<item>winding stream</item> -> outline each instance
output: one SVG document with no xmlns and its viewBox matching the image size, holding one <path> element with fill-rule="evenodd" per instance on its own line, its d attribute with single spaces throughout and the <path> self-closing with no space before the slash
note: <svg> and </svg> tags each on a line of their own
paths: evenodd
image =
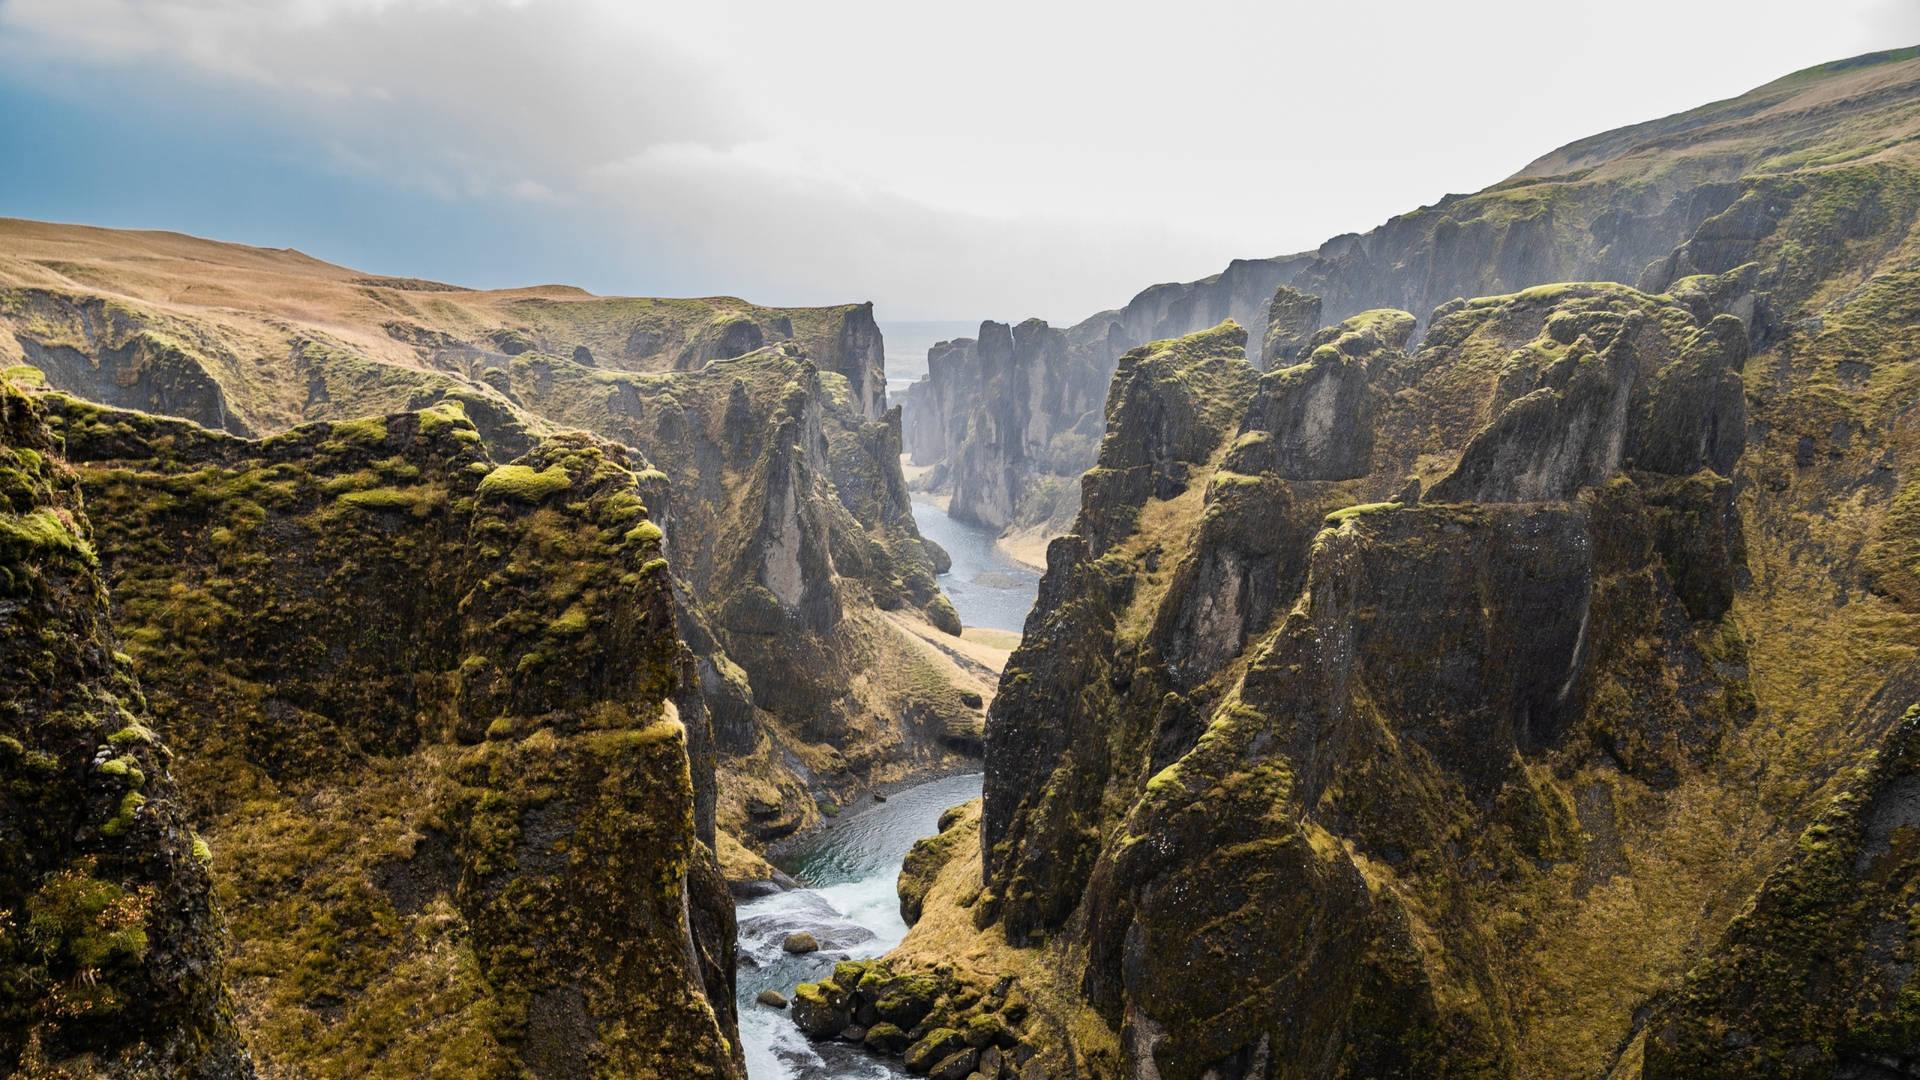
<svg viewBox="0 0 1920 1080">
<path fill-rule="evenodd" d="M 737 999 L 740 1029 L 750 1080 L 890 1080 L 907 1075 L 894 1062 L 880 1059 L 844 1042 L 810 1043 L 791 1022 L 790 1012 L 759 1005 L 756 996 L 768 988 L 789 996 L 798 983 L 818 980 L 831 972 L 834 962 L 880 955 L 899 943 L 908 930 L 899 914 L 895 886 L 903 858 L 917 839 L 935 833 L 942 810 L 980 796 L 983 777 L 977 773 L 942 778 L 895 793 L 888 800 L 844 817 L 776 860 L 781 868 L 811 887 L 745 900 L 737 906 L 739 957 Z M 794 956 L 781 947 L 788 933 L 810 931 L 823 947 L 816 953 Z"/>
<path fill-rule="evenodd" d="M 951 601 L 964 624 L 1020 633 L 1037 595 L 1039 575 L 998 551 L 994 532 L 955 521 L 937 505 L 915 500 L 911 506 L 919 533 L 944 547 L 954 561 L 950 572 L 939 576 L 938 582 Z"/>
<path fill-rule="evenodd" d="M 769 988 L 789 997 L 797 984 L 824 978 L 838 960 L 874 957 L 895 947 L 908 931 L 898 912 L 896 883 L 904 857 L 917 839 L 936 833 L 938 817 L 947 808 L 980 796 L 983 777 L 979 773 L 941 778 L 894 794 L 884 803 L 866 803 L 774 861 L 807 887 L 741 901 L 737 906 L 738 942 L 737 1003 L 740 1029 L 750 1080 L 895 1080 L 906 1075 L 895 1062 L 874 1057 L 853 1046 L 838 1042 L 810 1043 L 790 1020 L 790 1012 L 758 1004 L 757 995 Z M 936 505 L 915 501 L 913 509 L 920 532 L 943 546 L 953 558 L 953 570 L 939 579 L 965 625 L 1020 632 L 1037 593 L 1038 576 L 996 551 L 993 533 L 953 521 Z M 795 956 L 783 951 L 784 938 L 797 930 L 812 933 L 822 946 L 818 952 Z"/>
</svg>

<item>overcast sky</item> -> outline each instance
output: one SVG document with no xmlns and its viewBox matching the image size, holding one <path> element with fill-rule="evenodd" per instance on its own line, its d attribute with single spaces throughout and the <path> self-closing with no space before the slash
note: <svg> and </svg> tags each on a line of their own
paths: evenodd
<svg viewBox="0 0 1920 1080">
<path fill-rule="evenodd" d="M 742 296 L 768 304 L 877 300 L 882 319 L 1046 317 L 1067 324 L 1156 282 L 1209 275 L 1234 257 L 1290 253 L 1455 192 L 1493 183 L 1559 143 L 1735 94 L 1805 65 L 1920 41 L 1920 0 L 1589 0 L 1130 2 L 839 0 L 0 0 L 0 215 L 161 228 L 302 251 L 367 270 L 496 287 L 558 280 L 605 293 Z"/>
</svg>

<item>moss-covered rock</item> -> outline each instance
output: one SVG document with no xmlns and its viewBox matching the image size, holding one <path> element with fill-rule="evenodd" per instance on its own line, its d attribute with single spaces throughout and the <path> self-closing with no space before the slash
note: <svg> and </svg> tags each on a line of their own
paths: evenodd
<svg viewBox="0 0 1920 1080">
<path fill-rule="evenodd" d="M 1647 1022 L 1642 1076 L 1655 1080 L 1677 1077 L 1844 1076 L 1895 1070 L 1920 1047 L 1920 986 L 1914 978 L 1912 917 L 1920 878 L 1920 706 L 1911 707 L 1858 777 L 1798 839 L 1790 856 L 1765 880 L 1748 907 L 1732 920 L 1723 937 Z"/>
<path fill-rule="evenodd" d="M 461 410 L 448 408 L 306 427 L 254 442 L 47 397 L 89 502 L 113 521 L 95 537 L 134 667 L 148 680 L 155 723 L 180 748 L 177 768 L 221 873 L 218 892 L 232 918 L 231 976 L 238 990 L 240 1026 L 261 1063 L 321 1077 L 412 1075 L 432 1063 L 467 1075 L 645 1073 L 736 1078 L 742 1072 L 732 1020 L 732 903 L 712 853 L 711 742 L 704 720 L 671 705 L 683 666 L 659 530 L 648 528 L 638 455 L 584 434 L 552 437 L 515 462 L 494 463 Z"/>
<path fill-rule="evenodd" d="M 211 847 L 196 835 L 156 721 L 109 617 L 106 586 L 83 497 L 37 402 L 0 377 L 0 655 L 0 1070 L 10 1075 L 174 1076 L 234 1080 L 254 1074 L 247 1047 L 235 1023 L 226 978 L 224 924 L 214 901 Z"/>
<path fill-rule="evenodd" d="M 965 919 L 1081 972 L 1080 986 L 1134 1066 L 1168 1079 L 1264 1073 L 1271 1062 L 1326 1062 L 1324 1074 L 1518 1075 L 1612 1068 L 1636 1021 L 1615 1002 L 1680 978 L 1703 896 L 1722 919 L 1741 901 L 1752 863 L 1707 840 L 1714 822 L 1750 797 L 1715 772 L 1768 715 L 1741 614 L 1753 533 L 1719 467 L 1738 472 L 1747 405 L 1727 389 L 1746 346 L 1731 320 L 1619 286 L 1572 285 L 1466 302 L 1439 314 L 1424 346 L 1406 353 L 1407 315 L 1374 313 L 1328 330 L 1311 364 L 1246 384 L 1167 377 L 1144 352 L 1119 370 L 1104 457 L 1087 480 L 1077 531 L 1053 543 L 1037 609 L 990 712 L 980 885 L 944 896 L 968 910 L 926 912 L 926 878 L 943 874 L 939 837 L 916 851 L 934 870 L 903 875 L 902 899 L 924 921 Z M 1316 475 L 1279 450 L 1310 415 L 1308 376 L 1358 390 L 1339 427 L 1372 425 L 1370 457 Z M 1648 931 L 1624 945 L 1616 927 L 1623 887 L 1640 889 L 1630 917 Z M 1507 933 L 1514 918 L 1553 918 L 1555 933 Z M 1204 347 L 1198 338 L 1155 349 L 1170 357 Z M 1428 500 L 1397 494 L 1437 477 Z"/>
</svg>

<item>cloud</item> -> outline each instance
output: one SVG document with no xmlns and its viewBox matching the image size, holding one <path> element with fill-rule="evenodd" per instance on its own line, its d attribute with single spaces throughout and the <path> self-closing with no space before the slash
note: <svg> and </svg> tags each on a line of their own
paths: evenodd
<svg viewBox="0 0 1920 1080">
<path fill-rule="evenodd" d="M 1122 302 L 1147 283 L 1207 275 L 1232 258 L 1293 252 L 1439 197 L 1491 183 L 1561 142 L 1739 92 L 1798 67 L 1920 36 L 1914 0 L 1829 0 L 1830 14 L 1809 21 L 1800 0 L 1618 0 L 1603 7 L 1500 0 L 1434 3 L 1194 0 L 1176 13 L 1148 0 L 1088 5 L 979 0 L 959 8 L 875 0 L 709 0 L 679 4 L 599 0 L 0 0 L 0 78 L 82 98 L 109 112 L 132 100 L 159 102 L 182 133 L 244 145 L 294 165 L 470 208 L 536 238 L 542 258 L 604 288 L 746 295 L 769 303 L 874 298 L 893 317 L 1048 315 L 1061 322 Z M 518 251 L 478 257 L 459 243 L 461 277 L 497 281 L 522 272 Z M 337 259 L 384 248 L 341 228 L 325 246 Z"/>
<path fill-rule="evenodd" d="M 0 36 L 12 61 L 32 67 L 62 62 L 109 69 L 155 93 L 177 93 L 177 79 L 213 96 L 206 106 L 235 111 L 265 110 L 282 127 L 330 148 L 336 165 L 382 173 L 394 181 L 441 192 L 525 194 L 529 183 L 554 191 L 556 178 L 662 141 L 750 137 L 758 129 L 706 57 L 644 27 L 638 5 L 582 0 L 17 0 L 0 5 Z"/>
</svg>

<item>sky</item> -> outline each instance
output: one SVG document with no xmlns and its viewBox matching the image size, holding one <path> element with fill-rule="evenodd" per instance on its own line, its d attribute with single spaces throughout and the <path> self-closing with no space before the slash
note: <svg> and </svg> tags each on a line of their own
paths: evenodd
<svg viewBox="0 0 1920 1080">
<path fill-rule="evenodd" d="M 1301 251 L 1452 193 L 1480 189 L 1569 140 L 1730 96 L 1805 66 L 1920 41 L 1920 0 L 1423 0 L 1048 3 L 1043 0 L 817 0 L 0 0 L 0 215 L 165 230 L 305 252 L 362 270 L 490 288 L 556 282 L 622 295 L 735 295 L 774 305 L 874 300 L 882 320 L 1043 317 L 1062 325 L 1124 302 L 1148 284 L 1207 276 L 1233 259 Z"/>
</svg>

